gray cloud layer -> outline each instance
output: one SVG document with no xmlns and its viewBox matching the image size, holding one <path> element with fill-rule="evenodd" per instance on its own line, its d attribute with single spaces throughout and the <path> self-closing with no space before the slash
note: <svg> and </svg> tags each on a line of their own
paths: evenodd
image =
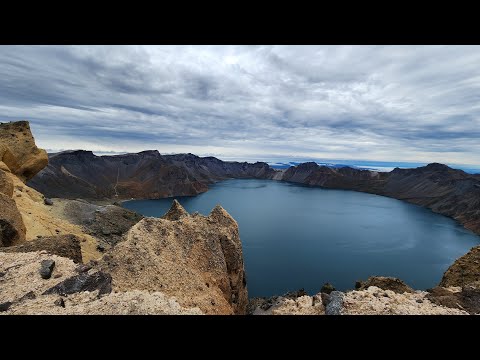
<svg viewBox="0 0 480 360">
<path fill-rule="evenodd" d="M 39 145 L 50 150 L 81 148 L 105 152 L 111 151 L 128 152 L 154 148 L 164 153 L 191 152 L 201 155 L 266 160 L 285 157 L 305 157 L 339 159 L 358 159 L 478 164 L 480 155 L 480 47 L 475 46 L 85 46 L 0 46 L 0 121 L 24 119 L 30 120 Z"/>
</svg>

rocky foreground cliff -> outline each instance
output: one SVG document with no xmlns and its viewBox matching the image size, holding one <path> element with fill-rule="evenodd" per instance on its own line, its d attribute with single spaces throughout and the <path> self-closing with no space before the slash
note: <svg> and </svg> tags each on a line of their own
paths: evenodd
<svg viewBox="0 0 480 360">
<path fill-rule="evenodd" d="M 245 314 L 248 297 L 241 245 L 236 221 L 218 205 L 209 215 L 188 214 L 176 201 L 163 219 L 146 219 L 135 213 L 115 205 L 96 205 L 84 200 L 50 199 L 24 183 L 48 164 L 47 154 L 36 147 L 27 122 L 0 124 L 1 153 L 0 173 L 0 313 L 17 314 Z"/>
<path fill-rule="evenodd" d="M 0 312 L 11 314 L 201 314 L 224 315 L 245 314 L 248 302 L 248 297 L 242 251 L 237 224 L 225 210 L 218 206 L 207 216 L 198 214 L 190 215 L 175 201 L 169 212 L 161 219 L 146 218 L 140 221 L 129 230 L 123 240 L 105 252 L 102 258 L 82 264 L 80 244 L 77 238 L 64 238 L 36 240 L 12 247 L 0 248 Z"/>
<path fill-rule="evenodd" d="M 162 219 L 146 218 L 118 206 L 93 204 L 84 199 L 52 199 L 25 184 L 49 162 L 46 153 L 36 147 L 27 122 L 0 124 L 0 314 L 291 314 L 335 315 L 352 314 L 480 314 L 480 247 L 476 247 L 455 262 L 445 273 L 438 286 L 427 291 L 416 291 L 398 279 L 377 276 L 355 283 L 355 290 L 340 293 L 328 284 L 314 297 L 301 291 L 265 299 L 248 299 L 248 288 L 237 222 L 220 206 L 216 206 L 208 215 L 190 214 L 176 201 Z M 444 209 L 440 199 L 455 199 L 455 194 L 477 196 L 471 186 L 477 185 L 469 176 L 435 164 L 423 168 L 404 171 L 396 170 L 388 175 L 343 168 L 333 173 L 312 163 L 273 174 L 286 180 L 329 187 L 346 186 L 362 191 L 368 189 L 410 195 L 405 200 Z M 213 171 L 204 168 L 205 163 L 187 154 L 175 158 L 177 162 L 190 164 L 186 173 L 204 174 L 207 181 L 213 172 L 219 176 L 269 177 L 272 172 L 262 164 L 250 166 L 237 163 L 228 171 L 217 160 L 212 160 L 220 169 Z M 475 210 L 474 200 L 466 199 L 463 208 L 471 215 Z M 72 172 L 74 167 L 61 169 L 64 175 L 81 182 Z M 423 195 L 422 189 L 437 194 L 429 199 Z M 147 153 L 140 156 L 155 157 L 160 155 Z M 91 163 L 87 159 L 81 169 Z"/>
</svg>

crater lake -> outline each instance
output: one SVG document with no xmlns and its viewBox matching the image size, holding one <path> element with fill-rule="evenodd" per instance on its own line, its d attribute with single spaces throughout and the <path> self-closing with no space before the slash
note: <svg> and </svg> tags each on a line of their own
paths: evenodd
<svg viewBox="0 0 480 360">
<path fill-rule="evenodd" d="M 458 258 L 480 242 L 480 238 L 450 218 L 434 213 L 430 210 L 395 199 L 359 192 L 318 188 L 270 180 L 236 179 L 223 181 L 209 186 L 209 191 L 193 197 L 175 197 L 187 211 L 208 215 L 215 205 L 219 204 L 227 210 L 238 223 L 243 249 L 249 297 L 280 295 L 303 288 L 311 295 L 317 293 L 325 282 L 329 282 L 339 290 L 353 289 L 357 280 L 365 280 L 370 276 L 391 276 L 400 278 L 413 288 L 422 289 L 433 287 L 439 283 L 445 270 Z M 123 206 L 146 216 L 162 217 L 171 206 L 173 197 L 156 200 L 135 200 L 123 202 Z"/>
</svg>

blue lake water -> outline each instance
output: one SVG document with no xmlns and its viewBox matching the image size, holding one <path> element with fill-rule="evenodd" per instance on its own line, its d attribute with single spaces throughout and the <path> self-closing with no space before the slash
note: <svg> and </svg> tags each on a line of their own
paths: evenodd
<svg viewBox="0 0 480 360">
<path fill-rule="evenodd" d="M 220 182 L 211 186 L 208 192 L 192 197 L 176 197 L 187 210 L 207 215 L 216 204 L 220 204 L 237 220 L 243 246 L 249 297 L 278 295 L 303 288 L 310 294 L 317 293 L 325 282 L 331 282 L 338 290 L 354 289 L 355 281 L 373 275 L 391 276 L 398 277 L 414 288 L 425 289 L 435 286 L 441 279 L 443 273 L 454 260 L 468 251 L 472 247 L 480 243 L 480 238 L 451 219 L 423 208 L 394 199 L 359 192 L 325 189 L 267 180 L 235 180 Z M 147 216 L 160 217 L 169 209 L 173 199 L 137 200 L 125 202 L 123 206 Z"/>
</svg>

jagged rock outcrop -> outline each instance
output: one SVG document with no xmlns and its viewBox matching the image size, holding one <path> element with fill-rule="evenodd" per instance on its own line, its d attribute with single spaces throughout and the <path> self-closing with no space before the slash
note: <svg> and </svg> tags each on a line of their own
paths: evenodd
<svg viewBox="0 0 480 360">
<path fill-rule="evenodd" d="M 174 199 L 171 207 L 169 210 L 162 218 L 167 220 L 174 221 L 179 220 L 184 217 L 188 217 L 189 213 L 184 209 L 176 199 Z"/>
<path fill-rule="evenodd" d="M 15 245 L 21 242 L 25 241 L 25 237 L 26 229 L 22 219 L 22 217 L 16 206 L 15 201 L 8 196 L 0 192 L 0 247 Z"/>
<path fill-rule="evenodd" d="M 480 282 L 480 245 L 472 248 L 469 252 L 456 260 L 447 270 L 444 274 L 442 279 L 439 285 L 443 287 L 458 286 L 462 287 L 474 283 Z"/>
<path fill-rule="evenodd" d="M 396 293 L 401 294 L 405 292 L 409 293 L 413 293 L 415 291 L 401 280 L 397 278 L 391 277 L 373 276 L 364 281 L 358 281 L 355 285 L 356 290 L 367 290 L 370 286 L 374 286 L 384 290 L 390 290 Z"/>
<path fill-rule="evenodd" d="M 10 171 L 24 181 L 31 179 L 34 176 L 48 164 L 48 156 L 45 150 L 39 149 L 36 145 L 30 129 L 28 121 L 17 121 L 19 122 L 0 123 L 0 159 Z M 5 168 L 2 164 L 1 168 Z"/>
<path fill-rule="evenodd" d="M 1 248 L 0 251 L 11 253 L 23 252 L 21 253 L 30 252 L 41 251 L 43 250 L 50 254 L 52 254 L 70 259 L 77 263 L 82 263 L 82 256 L 80 243 L 82 242 L 80 237 L 70 234 L 66 235 L 61 235 L 46 237 L 41 237 L 34 240 L 28 241 L 19 245 Z"/>
<path fill-rule="evenodd" d="M 197 214 L 187 216 L 185 211 L 178 203 L 174 203 L 169 213 L 175 221 L 164 218 L 144 218 L 129 231 L 125 240 L 105 254 L 99 265 L 102 270 L 112 275 L 114 290 L 121 291 L 140 290 L 161 291 L 168 295 L 176 297 L 179 303 L 185 307 L 198 307 L 204 312 L 210 314 L 245 314 L 248 299 L 242 250 L 236 221 L 221 206 L 216 206 L 207 217 Z"/>
<path fill-rule="evenodd" d="M 92 152 L 79 150 L 50 154 L 50 164 L 27 184 L 50 197 L 58 197 L 72 199 L 81 198 L 86 199 L 119 198 L 123 199 L 136 198 L 146 198 L 151 199 L 187 195 L 196 195 L 208 190 L 208 185 L 220 180 L 230 178 L 271 178 L 275 172 L 265 163 L 251 163 L 225 162 L 212 157 L 203 158 L 190 154 L 168 155 L 162 155 L 157 151 L 144 151 L 139 153 L 110 156 L 95 156 Z"/>
</svg>

